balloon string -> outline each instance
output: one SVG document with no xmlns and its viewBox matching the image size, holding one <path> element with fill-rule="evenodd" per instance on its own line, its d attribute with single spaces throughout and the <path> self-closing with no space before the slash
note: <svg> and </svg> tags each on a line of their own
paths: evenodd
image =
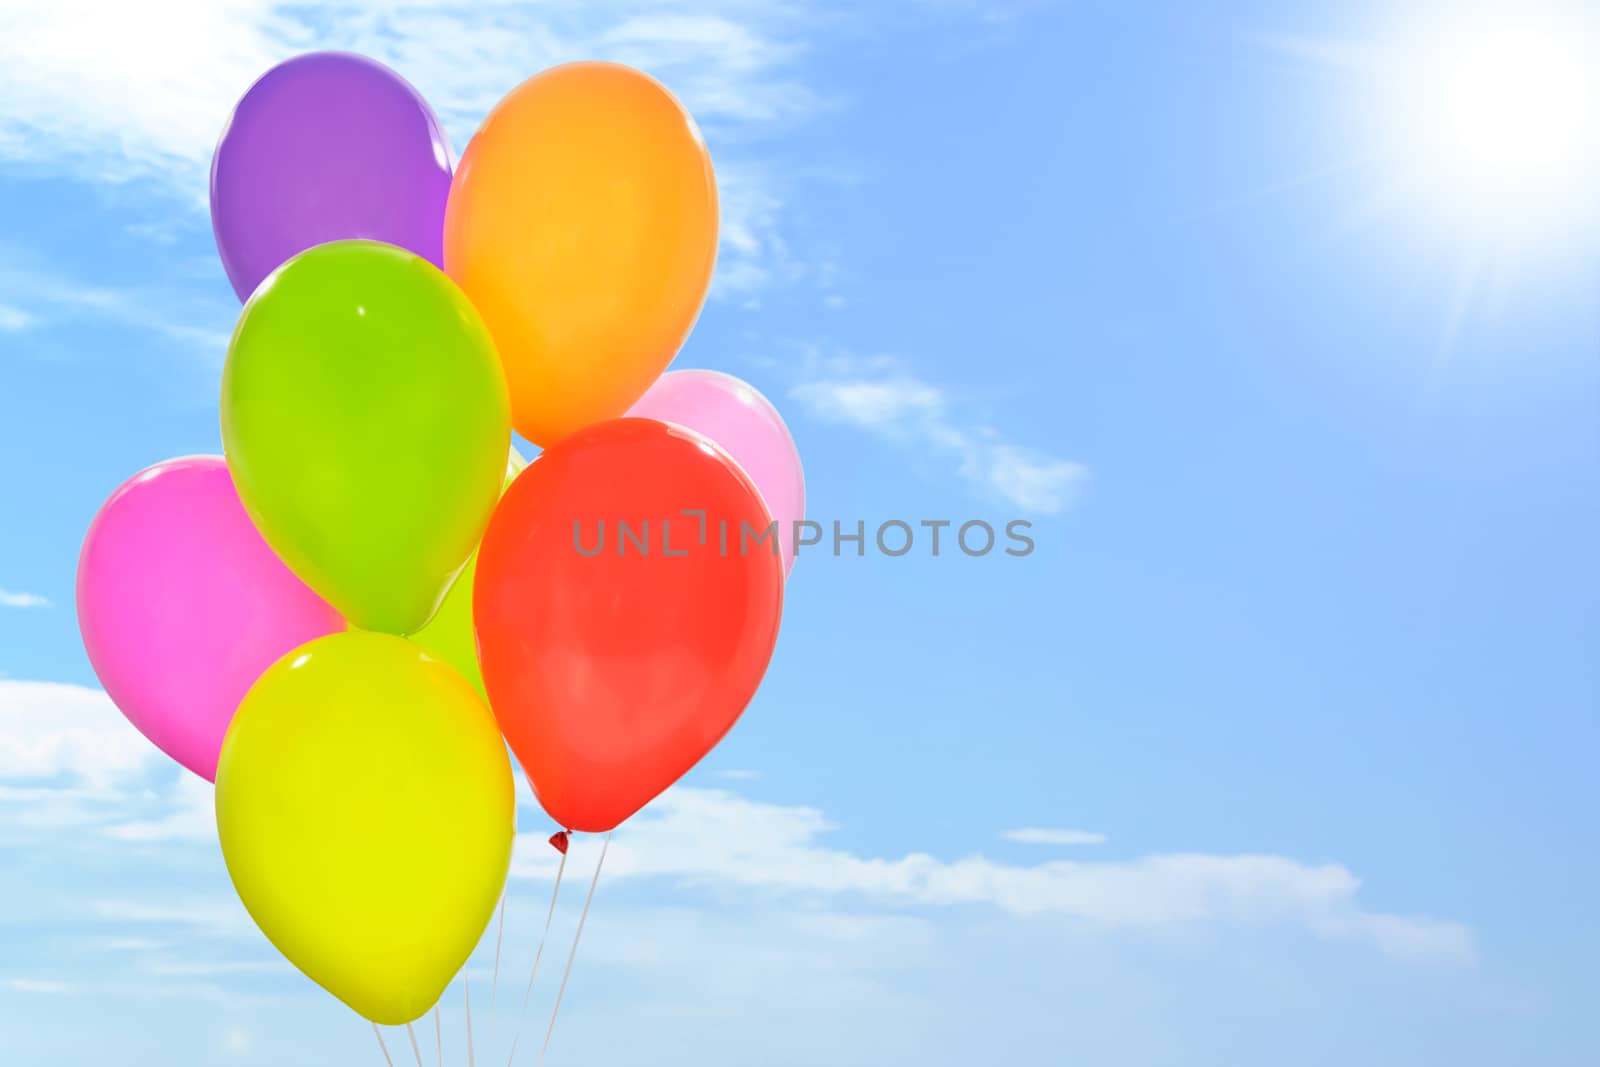
<svg viewBox="0 0 1600 1067">
<path fill-rule="evenodd" d="M 502 894 L 498 914 L 497 927 L 496 948 L 491 1001 L 491 1011 L 493 1015 L 497 1001 L 497 988 L 503 939 L 504 921 L 507 898 L 509 894 L 507 889 Z"/>
<path fill-rule="evenodd" d="M 531 972 L 519 1018 L 507 1062 L 507 1067 L 512 1065 L 520 1035 L 520 1029 L 528 1007 L 550 928 L 568 857 L 567 852 L 562 851 L 557 873 L 547 913 L 546 921 Z"/>
<path fill-rule="evenodd" d="M 416 1059 L 417 1067 L 424 1067 L 422 1056 L 417 1040 L 413 1025 L 409 1021 L 406 1025 L 407 1034 Z"/>
<path fill-rule="evenodd" d="M 475 1067 L 470 1002 L 470 989 L 468 976 L 463 972 L 463 984 L 465 1003 L 467 1038 L 468 1067 Z"/>
<path fill-rule="evenodd" d="M 436 1033 L 436 1051 L 438 1067 L 443 1067 L 442 1042 L 442 1025 L 439 1005 L 436 1001 L 433 1011 Z"/>
<path fill-rule="evenodd" d="M 388 1067 L 394 1067 L 393 1062 L 381 1033 L 376 1024 L 372 1023 L 372 1029 L 379 1044 L 382 1051 L 383 1056 Z"/>
<path fill-rule="evenodd" d="M 490 1041 L 493 1045 L 494 1028 L 497 1020 L 497 991 L 503 940 L 504 920 L 509 887 L 503 890 L 498 910 L 495 956 L 491 992 Z"/>
<path fill-rule="evenodd" d="M 537 1063 L 541 1067 L 544 1061 L 564 993 L 568 982 L 579 943 L 612 835 L 609 831 L 604 840 L 602 848 L 580 918 L 553 1009 L 548 1027 Z"/>
</svg>

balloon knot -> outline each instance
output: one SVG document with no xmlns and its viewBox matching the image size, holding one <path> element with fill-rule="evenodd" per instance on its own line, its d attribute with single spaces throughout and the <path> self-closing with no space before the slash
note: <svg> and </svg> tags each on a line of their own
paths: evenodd
<svg viewBox="0 0 1600 1067">
<path fill-rule="evenodd" d="M 568 852 L 570 832 L 562 830 L 556 833 L 550 837 L 549 844 L 558 851 L 564 855 Z"/>
</svg>

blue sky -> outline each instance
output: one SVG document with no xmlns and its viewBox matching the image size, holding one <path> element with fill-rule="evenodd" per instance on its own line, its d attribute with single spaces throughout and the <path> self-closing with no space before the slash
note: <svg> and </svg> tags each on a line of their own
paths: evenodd
<svg viewBox="0 0 1600 1067">
<path fill-rule="evenodd" d="M 209 789 L 169 766 L 109 708 L 82 654 L 71 609 L 74 558 L 89 517 L 116 483 L 161 458 L 218 450 L 217 378 L 237 306 L 214 252 L 204 203 L 210 150 L 234 99 L 271 62 L 308 47 L 352 47 L 394 64 L 436 104 L 459 147 L 498 95 L 550 62 L 595 56 L 638 63 L 679 91 L 706 129 L 724 191 L 724 238 L 715 292 L 677 365 L 717 367 L 750 379 L 783 409 L 803 453 L 813 519 L 1031 519 L 1038 548 L 1030 558 L 801 556 L 769 678 L 742 722 L 705 764 L 616 837 L 551 1051 L 551 1063 L 772 1064 L 1578 1065 L 1597 1062 L 1595 747 L 1600 738 L 1600 245 L 1593 160 L 1566 175 L 1589 195 L 1482 196 L 1448 166 L 1412 157 L 1439 124 L 1414 73 L 1468 15 L 1464 5 L 1088 3 L 809 5 L 758 0 L 529 6 L 347 2 L 323 10 L 235 0 L 171 12 L 24 3 L 0 50 L 0 938 L 0 1062 L 23 1064 L 381 1063 L 366 1025 L 278 960 L 232 897 L 210 822 Z M 525 794 L 507 921 L 506 989 L 525 981 L 554 870 L 546 820 Z M 492 944 L 470 964 L 480 1052 L 503 1047 L 515 1013 L 486 1018 Z M 564 953 L 596 847 L 577 844 L 551 950 Z M 448 1063 L 466 1062 L 458 983 L 443 1018 Z M 1594 64 L 1593 17 L 1565 38 Z M 545 970 L 529 1021 L 539 1031 L 554 987 Z"/>
</svg>

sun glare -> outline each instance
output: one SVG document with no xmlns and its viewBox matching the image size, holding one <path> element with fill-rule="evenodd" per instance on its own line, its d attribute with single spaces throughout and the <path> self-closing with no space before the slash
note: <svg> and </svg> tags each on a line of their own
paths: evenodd
<svg viewBox="0 0 1600 1067">
<path fill-rule="evenodd" d="M 1539 291 L 1589 276 L 1600 249 L 1600 8 L 1591 0 L 1455 0 L 1449 5 L 1385 5 L 1364 25 L 1351 25 L 1339 36 L 1262 33 L 1266 47 L 1316 73 L 1317 104 L 1332 105 L 1333 126 L 1307 128 L 1307 137 L 1324 147 L 1323 165 L 1271 188 L 1337 184 L 1329 226 L 1337 233 L 1365 232 L 1385 237 L 1384 260 L 1394 257 L 1401 244 L 1412 245 L 1424 262 L 1453 272 L 1436 359 L 1448 362 L 1461 334 L 1481 307 L 1504 307 L 1514 290 Z"/>
<path fill-rule="evenodd" d="M 1527 20 L 1510 13 L 1498 22 L 1475 24 L 1425 36 L 1396 89 L 1406 97 L 1395 111 L 1405 119 L 1393 136 L 1411 158 L 1407 169 L 1430 200 L 1467 211 L 1476 226 L 1498 228 L 1536 216 L 1558 217 L 1564 212 L 1592 215 L 1600 137 L 1600 81 L 1595 36 L 1583 28 Z"/>
<path fill-rule="evenodd" d="M 1546 28 L 1517 27 L 1500 30 L 1476 29 L 1443 47 L 1427 74 L 1435 99 L 1430 109 L 1439 119 L 1434 134 L 1437 149 L 1452 159 L 1467 180 L 1489 187 L 1527 189 L 1571 173 L 1592 150 L 1594 104 L 1597 88 L 1589 66 L 1597 57 L 1579 55 L 1573 42 Z"/>
</svg>

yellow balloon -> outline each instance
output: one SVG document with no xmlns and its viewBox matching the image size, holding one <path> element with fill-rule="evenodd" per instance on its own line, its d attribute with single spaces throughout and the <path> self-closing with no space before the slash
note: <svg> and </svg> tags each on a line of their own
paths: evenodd
<svg viewBox="0 0 1600 1067">
<path fill-rule="evenodd" d="M 411 640 L 432 654 L 453 666 L 487 699 L 477 652 L 473 618 L 473 600 L 472 593 L 478 553 L 475 549 L 429 624 L 410 636 Z M 528 462 L 513 448 L 508 461 L 502 493 Z"/>
<path fill-rule="evenodd" d="M 547 447 L 588 424 L 623 415 L 665 369 L 685 340 L 703 304 L 711 280 L 718 240 L 718 199 L 712 163 L 700 133 L 686 110 L 661 84 L 639 71 L 615 63 L 579 62 L 553 67 L 520 84 L 494 107 L 466 148 L 453 179 L 445 216 L 443 249 L 446 271 L 471 299 L 493 337 L 507 376 L 514 428 L 534 443 Z"/>
<path fill-rule="evenodd" d="M 514 829 L 513 779 L 504 743 L 488 708 L 459 673 L 401 637 L 350 631 L 317 639 L 284 656 L 257 680 L 236 712 L 221 751 L 215 797 L 218 831 L 228 871 L 249 913 L 271 942 L 304 973 L 370 1021 L 390 1026 L 409 1022 L 427 1012 L 468 958 L 493 914 L 508 872 Z"/>
</svg>

